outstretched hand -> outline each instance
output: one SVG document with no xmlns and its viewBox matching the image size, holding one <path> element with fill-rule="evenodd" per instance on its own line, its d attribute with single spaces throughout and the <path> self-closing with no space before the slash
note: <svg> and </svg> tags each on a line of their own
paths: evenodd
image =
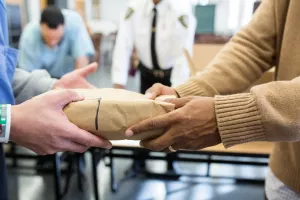
<svg viewBox="0 0 300 200">
<path fill-rule="evenodd" d="M 86 89 L 95 88 L 94 86 L 89 83 L 86 79 L 89 75 L 97 71 L 98 67 L 98 64 L 94 62 L 94 63 L 91 64 L 85 67 L 73 71 L 69 73 L 68 73 L 55 82 L 53 89 L 61 88 L 62 89 L 74 89 L 79 88 Z"/>
</svg>

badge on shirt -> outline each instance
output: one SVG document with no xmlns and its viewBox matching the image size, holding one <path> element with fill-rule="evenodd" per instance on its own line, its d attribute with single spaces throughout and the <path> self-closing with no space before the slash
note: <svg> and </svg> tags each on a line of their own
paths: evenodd
<svg viewBox="0 0 300 200">
<path fill-rule="evenodd" d="M 128 8 L 128 9 L 125 16 L 125 20 L 127 20 L 133 15 L 134 11 L 134 9 L 130 8 Z"/>
<path fill-rule="evenodd" d="M 183 15 L 179 17 L 179 20 L 182 25 L 186 28 L 188 28 L 188 22 L 189 24 L 188 16 L 187 15 Z"/>
</svg>

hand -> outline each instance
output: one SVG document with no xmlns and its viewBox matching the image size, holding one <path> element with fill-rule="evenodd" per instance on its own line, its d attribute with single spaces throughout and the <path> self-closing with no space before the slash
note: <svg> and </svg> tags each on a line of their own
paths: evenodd
<svg viewBox="0 0 300 200">
<path fill-rule="evenodd" d="M 71 151 L 76 152 L 84 152 L 91 146 L 96 147 L 111 148 L 111 143 L 96 136 L 86 131 L 80 129 L 69 121 L 62 109 L 70 102 L 83 100 L 84 98 L 77 93 L 71 90 L 54 90 L 35 97 L 21 104 L 12 107 L 12 112 L 11 129 L 10 140 L 35 152 L 40 155 L 53 154 L 57 152 Z"/>
<path fill-rule="evenodd" d="M 214 109 L 214 99 L 207 97 L 188 97 L 190 98 L 172 99 L 165 100 L 168 102 L 175 104 L 175 110 L 167 114 L 150 119 L 145 120 L 128 129 L 125 134 L 128 137 L 150 130 L 161 129 L 167 130 L 164 134 L 157 138 L 149 140 L 141 141 L 141 146 L 156 151 L 164 151 L 169 152 L 168 150 L 171 145 L 174 150 L 199 150 L 207 147 L 216 145 L 221 142 L 220 136 L 217 130 L 217 126 L 216 117 Z"/>
<path fill-rule="evenodd" d="M 157 83 L 152 86 L 152 87 L 147 90 L 145 95 L 148 99 L 152 99 L 153 100 L 160 96 L 165 95 L 175 95 L 177 98 L 178 96 L 177 92 L 173 88 L 163 85 L 159 83 Z"/>
<path fill-rule="evenodd" d="M 120 84 L 114 84 L 114 88 L 117 89 L 125 89 L 125 86 Z"/>
<path fill-rule="evenodd" d="M 98 65 L 97 63 L 93 63 L 89 65 L 80 69 L 75 70 L 63 76 L 61 79 L 57 80 L 55 84 L 54 85 L 53 89 L 62 88 L 60 89 L 65 89 L 88 88 L 96 88 L 92 85 L 86 80 L 87 76 L 97 71 Z"/>
</svg>

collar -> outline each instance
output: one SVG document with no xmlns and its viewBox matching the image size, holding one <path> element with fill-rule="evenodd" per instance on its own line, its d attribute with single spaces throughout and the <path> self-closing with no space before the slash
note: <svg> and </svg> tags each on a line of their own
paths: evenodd
<svg viewBox="0 0 300 200">
<path fill-rule="evenodd" d="M 147 0 L 145 13 L 147 17 L 148 16 L 152 15 L 153 11 L 154 8 L 156 7 L 158 13 L 163 13 L 165 12 L 169 9 L 170 5 L 168 0 L 161 0 L 161 2 L 156 5 L 153 2 L 153 0 Z"/>
</svg>

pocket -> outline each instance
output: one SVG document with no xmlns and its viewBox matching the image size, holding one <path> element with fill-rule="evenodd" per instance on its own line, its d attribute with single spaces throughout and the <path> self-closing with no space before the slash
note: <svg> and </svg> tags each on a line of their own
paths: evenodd
<svg viewBox="0 0 300 200">
<path fill-rule="evenodd" d="M 135 43 L 137 47 L 137 49 L 140 49 L 149 48 L 151 37 L 151 25 L 146 25 L 150 23 L 146 20 L 140 19 L 134 24 L 135 34 L 135 38 L 134 36 Z"/>
<path fill-rule="evenodd" d="M 174 28 L 173 29 L 173 24 L 172 20 L 169 19 L 165 17 L 157 24 L 157 34 L 162 40 L 166 40 L 169 41 L 171 36 L 172 36 Z"/>
</svg>

